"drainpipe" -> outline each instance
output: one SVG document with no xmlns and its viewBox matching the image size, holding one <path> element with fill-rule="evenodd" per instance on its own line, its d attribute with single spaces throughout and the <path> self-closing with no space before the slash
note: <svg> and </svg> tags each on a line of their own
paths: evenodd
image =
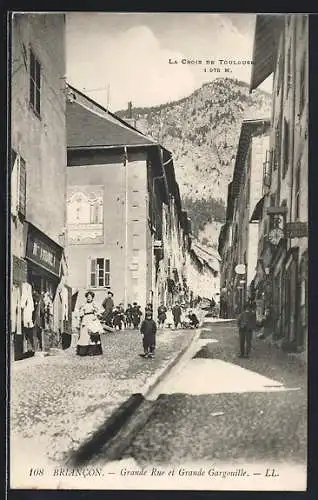
<svg viewBox="0 0 318 500">
<path fill-rule="evenodd" d="M 124 287 L 124 300 L 125 310 L 127 307 L 127 298 L 128 276 L 128 159 L 127 148 L 125 145 L 124 150 L 124 157 L 125 179 L 125 264 Z"/>
<path fill-rule="evenodd" d="M 293 123 L 292 124 L 293 137 L 292 142 L 292 149 L 291 176 L 290 201 L 290 206 L 289 223 L 293 220 L 292 212 L 293 208 L 293 199 L 294 179 L 295 147 L 295 126 L 297 126 L 295 122 L 297 122 L 295 118 L 296 106 L 296 86 L 294 81 L 292 87 L 293 92 L 293 96 L 292 119 Z M 295 43 L 296 39 L 295 32 L 295 25 L 293 26 L 292 41 L 292 57 L 293 65 L 292 69 L 293 71 L 293 75 L 296 80 L 296 66 L 297 68 L 296 59 L 296 50 Z"/>
</svg>

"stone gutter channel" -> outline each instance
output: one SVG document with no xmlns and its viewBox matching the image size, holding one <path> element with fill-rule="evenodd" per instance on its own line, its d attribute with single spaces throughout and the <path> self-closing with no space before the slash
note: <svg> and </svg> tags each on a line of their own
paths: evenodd
<svg viewBox="0 0 318 500">
<path fill-rule="evenodd" d="M 101 458 L 105 462 L 119 460 L 122 458 L 124 453 L 140 430 L 143 428 L 155 410 L 156 400 L 150 400 L 151 396 L 162 382 L 170 375 L 172 370 L 183 361 L 195 354 L 200 347 L 198 343 L 202 328 L 197 328 L 192 334 L 188 343 L 167 366 L 150 378 L 142 393 L 133 394 L 123 404 L 119 406 L 99 429 L 95 433 L 90 439 L 82 444 L 75 453 L 70 456 L 67 462 L 69 466 L 82 466 L 89 463 L 91 464 L 98 463 Z"/>
</svg>

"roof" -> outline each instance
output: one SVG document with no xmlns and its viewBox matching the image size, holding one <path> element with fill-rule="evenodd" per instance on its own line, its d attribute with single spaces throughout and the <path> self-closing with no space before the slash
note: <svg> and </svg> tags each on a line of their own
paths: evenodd
<svg viewBox="0 0 318 500">
<path fill-rule="evenodd" d="M 68 100 L 66 106 L 66 116 L 67 148 L 85 148 L 131 146 L 148 146 L 159 145 L 154 140 L 147 137 L 143 134 L 93 101 L 73 87 L 69 86 L 72 91 L 72 103 Z"/>
<path fill-rule="evenodd" d="M 99 116 L 75 102 L 71 103 L 67 102 L 66 111 L 67 148 L 74 148 L 100 147 L 119 146 L 147 146 L 156 145 L 155 142 L 123 126 L 119 123 L 117 124 Z"/>
<path fill-rule="evenodd" d="M 231 198 L 236 198 L 238 194 L 240 188 L 240 184 L 242 172 L 245 164 L 245 161 L 248 150 L 251 137 L 256 135 L 258 133 L 266 133 L 270 126 L 270 119 L 257 119 L 255 120 L 245 120 L 242 122 L 241 129 L 234 170 L 230 194 Z"/>
<path fill-rule="evenodd" d="M 253 52 L 253 61 L 250 86 L 250 93 L 255 89 L 274 71 L 276 59 L 279 36 L 284 25 L 286 15 L 269 15 L 259 14 L 256 18 Z"/>
<path fill-rule="evenodd" d="M 212 249 L 206 249 L 197 243 L 193 243 L 192 248 L 193 251 L 200 260 L 207 265 L 213 270 L 215 271 L 219 271 L 220 263 L 221 259 L 217 251 L 216 251 Z"/>
<path fill-rule="evenodd" d="M 265 195 L 257 202 L 251 217 L 250 222 L 259 221 L 262 215 L 264 203 Z"/>
</svg>

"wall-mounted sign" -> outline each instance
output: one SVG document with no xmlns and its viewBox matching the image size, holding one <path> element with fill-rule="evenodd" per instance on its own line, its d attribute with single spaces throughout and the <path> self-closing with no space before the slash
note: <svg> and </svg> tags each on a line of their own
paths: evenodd
<svg viewBox="0 0 318 500">
<path fill-rule="evenodd" d="M 26 258 L 44 268 L 55 275 L 59 276 L 60 265 L 62 254 L 62 248 L 43 233 L 32 225 L 29 225 L 26 252 Z"/>
<path fill-rule="evenodd" d="M 308 223 L 304 222 L 288 222 L 290 223 L 286 223 L 286 227 L 285 231 L 288 238 L 298 238 L 307 237 L 308 235 Z"/>
<path fill-rule="evenodd" d="M 278 228 L 274 228 L 268 233 L 267 237 L 268 241 L 275 246 L 278 245 L 282 238 L 283 239 L 284 237 L 284 233 L 282 229 Z"/>
<path fill-rule="evenodd" d="M 236 274 L 243 275 L 246 273 L 246 266 L 243 264 L 238 264 L 235 268 L 235 270 Z"/>
</svg>

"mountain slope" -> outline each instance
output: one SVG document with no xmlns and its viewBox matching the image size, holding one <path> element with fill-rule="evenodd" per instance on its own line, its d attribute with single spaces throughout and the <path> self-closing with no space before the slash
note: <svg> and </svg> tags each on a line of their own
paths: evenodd
<svg viewBox="0 0 318 500">
<path fill-rule="evenodd" d="M 210 209 L 219 204 L 223 205 L 223 220 L 225 215 L 225 205 L 227 194 L 227 187 L 232 177 L 242 119 L 269 118 L 271 109 L 271 95 L 257 89 L 251 96 L 246 83 L 228 78 L 219 78 L 204 85 L 186 98 L 155 107 L 134 109 L 134 117 L 136 121 L 136 128 L 157 140 L 173 153 L 176 175 L 184 205 L 193 221 L 194 233 L 200 238 L 204 237 L 204 226 L 210 224 L 209 241 L 215 246 L 218 230 L 222 222 L 220 212 L 216 218 L 214 213 L 208 215 Z M 127 111 L 118 111 L 117 115 L 125 118 Z M 217 228 L 215 236 L 211 232 L 211 224 Z M 197 200 L 203 201 L 198 205 Z"/>
</svg>

